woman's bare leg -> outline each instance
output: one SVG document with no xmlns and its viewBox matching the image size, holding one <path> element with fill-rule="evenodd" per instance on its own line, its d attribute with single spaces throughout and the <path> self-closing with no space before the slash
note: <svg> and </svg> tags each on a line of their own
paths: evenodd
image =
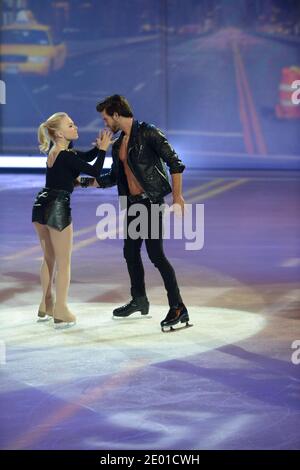
<svg viewBox="0 0 300 470">
<path fill-rule="evenodd" d="M 41 302 L 39 306 L 39 312 L 38 316 L 42 319 L 47 319 L 47 315 L 53 316 L 54 302 L 52 292 L 53 277 L 55 262 L 55 257 L 54 250 L 52 244 L 48 227 L 44 225 L 34 222 L 34 227 L 37 232 L 43 252 L 44 257 L 42 263 L 40 272 L 40 276 L 43 294 Z"/>
<path fill-rule="evenodd" d="M 76 320 L 75 316 L 71 313 L 67 305 L 68 292 L 70 283 L 71 263 L 71 259 L 73 236 L 73 225 L 71 224 L 61 231 L 59 231 L 53 228 L 49 227 L 50 237 L 54 250 L 57 270 L 55 282 L 56 286 L 56 301 L 54 309 L 54 318 L 63 322 L 73 322 Z"/>
</svg>

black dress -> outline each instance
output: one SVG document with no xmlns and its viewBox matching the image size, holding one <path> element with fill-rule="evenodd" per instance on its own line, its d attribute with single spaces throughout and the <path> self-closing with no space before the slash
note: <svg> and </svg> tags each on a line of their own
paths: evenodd
<svg viewBox="0 0 300 470">
<path fill-rule="evenodd" d="M 70 198 L 74 188 L 74 180 L 82 173 L 95 177 L 99 176 L 103 167 L 106 152 L 95 147 L 87 152 L 81 152 L 73 149 L 61 151 L 56 158 L 55 162 L 51 168 L 47 166 L 46 173 L 46 185 L 36 196 L 32 211 L 32 222 L 37 222 L 41 224 L 49 226 L 61 231 L 72 223 L 70 202 Z M 97 159 L 93 165 L 88 164 L 87 162 L 94 160 L 97 156 Z"/>
</svg>

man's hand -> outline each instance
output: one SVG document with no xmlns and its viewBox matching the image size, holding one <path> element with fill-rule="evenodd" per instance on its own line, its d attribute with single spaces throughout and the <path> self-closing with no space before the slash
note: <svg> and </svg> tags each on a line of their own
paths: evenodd
<svg viewBox="0 0 300 470">
<path fill-rule="evenodd" d="M 98 183 L 96 178 L 94 178 L 94 182 L 93 182 L 92 186 L 98 188 L 100 187 L 99 183 Z"/>
<path fill-rule="evenodd" d="M 177 195 L 179 196 L 173 197 L 174 213 L 177 215 L 183 215 L 185 210 L 185 203 L 184 199 L 182 195 Z"/>
<path fill-rule="evenodd" d="M 183 197 L 182 194 L 182 174 L 180 173 L 176 173 L 172 174 L 172 187 L 173 199 L 174 209 L 175 215 L 182 216 L 184 213 L 184 206 L 185 202 Z"/>
<path fill-rule="evenodd" d="M 73 181 L 74 187 L 76 187 L 80 186 L 80 176 L 78 177 Z"/>
</svg>

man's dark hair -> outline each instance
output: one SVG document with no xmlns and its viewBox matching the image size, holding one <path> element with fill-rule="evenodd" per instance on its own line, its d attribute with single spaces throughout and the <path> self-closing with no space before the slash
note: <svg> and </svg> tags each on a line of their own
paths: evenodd
<svg viewBox="0 0 300 470">
<path fill-rule="evenodd" d="M 97 104 L 96 109 L 99 112 L 107 111 L 105 112 L 110 116 L 112 116 L 115 112 L 124 117 L 133 117 L 133 114 L 129 104 L 125 97 L 120 95 L 115 94 L 111 96 L 107 97 L 102 101 Z"/>
</svg>

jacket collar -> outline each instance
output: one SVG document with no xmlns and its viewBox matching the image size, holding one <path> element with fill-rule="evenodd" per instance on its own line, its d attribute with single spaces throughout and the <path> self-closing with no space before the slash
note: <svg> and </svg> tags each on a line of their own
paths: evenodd
<svg viewBox="0 0 300 470">
<path fill-rule="evenodd" d="M 137 139 L 138 132 L 139 126 L 139 121 L 135 120 L 133 120 L 132 126 L 129 138 L 128 145 L 128 152 L 130 148 L 134 146 Z M 117 140 L 113 146 L 114 150 L 117 151 L 118 151 L 121 145 L 122 140 L 125 134 L 124 131 L 122 131 Z"/>
</svg>

